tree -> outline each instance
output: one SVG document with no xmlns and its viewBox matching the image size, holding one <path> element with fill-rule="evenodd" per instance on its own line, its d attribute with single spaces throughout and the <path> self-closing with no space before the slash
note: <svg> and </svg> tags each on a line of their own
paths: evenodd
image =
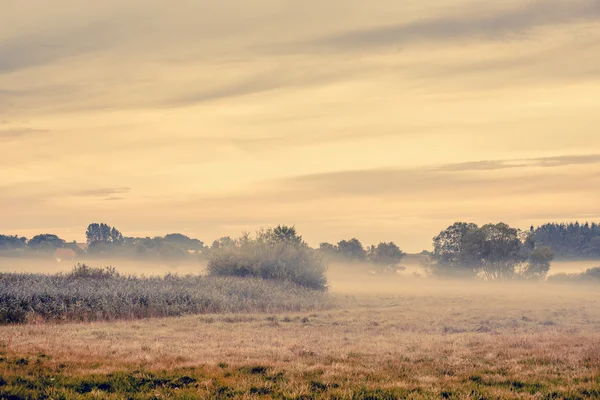
<svg viewBox="0 0 600 400">
<path fill-rule="evenodd" d="M 567 224 L 563 223 L 559 224 L 555 223 L 546 224 L 535 228 L 532 232 L 533 239 L 537 247 L 550 247 L 557 256 L 563 258 L 595 258 L 600 257 L 600 225 L 596 223 L 582 223 L 576 222 Z"/>
<path fill-rule="evenodd" d="M 33 249 L 38 250 L 42 250 L 53 251 L 59 248 L 63 248 L 66 242 L 58 237 L 57 235 L 51 234 L 41 234 L 35 236 L 28 241 L 28 246 Z"/>
<path fill-rule="evenodd" d="M 503 223 L 496 224 L 488 224 L 480 228 L 483 239 L 481 257 L 481 269 L 486 278 L 490 280 L 507 279 L 513 278 L 516 265 L 525 261 L 527 257 L 524 245 L 519 236 L 519 231 Z"/>
<path fill-rule="evenodd" d="M 524 279 L 541 279 L 546 276 L 550 269 L 551 263 L 554 258 L 553 250 L 549 247 L 540 247 L 533 250 L 529 256 L 528 261 L 517 269 L 517 274 Z"/>
<path fill-rule="evenodd" d="M 382 242 L 375 246 L 371 246 L 368 253 L 368 259 L 375 264 L 392 267 L 397 265 L 401 261 L 405 255 L 395 243 L 391 242 L 388 243 Z"/>
<path fill-rule="evenodd" d="M 435 274 L 456 274 L 464 276 L 480 276 L 488 280 L 527 279 L 534 279 L 544 277 L 548 272 L 553 256 L 551 249 L 544 247 L 537 247 L 532 243 L 530 234 L 522 232 L 503 223 L 483 225 L 480 229 L 476 224 L 462 223 L 455 223 L 434 238 L 434 250 L 432 258 L 433 262 L 429 267 L 429 272 Z"/>
<path fill-rule="evenodd" d="M 433 245 L 434 249 L 432 257 L 433 261 L 433 268 L 437 274 L 458 274 L 464 276 L 475 276 L 480 267 L 483 255 L 483 248 L 484 238 L 482 233 L 477 225 L 471 223 L 457 222 L 443 231 L 433 239 Z"/>
<path fill-rule="evenodd" d="M 298 234 L 282 237 L 278 235 L 273 236 L 271 230 L 259 230 L 255 237 L 245 233 L 239 239 L 223 241 L 224 247 L 217 241 L 210 253 L 208 269 L 210 275 L 219 276 L 257 277 L 264 279 L 269 279 L 292 282 L 298 285 L 314 289 L 323 290 L 327 289 L 326 269 L 320 256 L 304 243 L 297 240 Z"/>
<path fill-rule="evenodd" d="M 358 239 L 354 238 L 348 241 L 344 240 L 340 241 L 337 245 L 338 251 L 340 256 L 349 261 L 364 261 L 366 257 L 366 252 L 361 242 Z"/>
<path fill-rule="evenodd" d="M 112 227 L 104 223 L 99 224 L 97 223 L 93 223 L 88 226 L 86 233 L 87 244 L 91 245 L 100 242 L 110 244 L 123 244 L 124 240 L 123 235 L 114 227 Z"/>
<path fill-rule="evenodd" d="M 259 232 L 259 236 L 261 236 L 265 239 L 273 244 L 276 243 L 286 242 L 296 244 L 304 244 L 304 242 L 301 235 L 298 235 L 295 226 L 279 225 L 276 228 L 272 229 L 271 228 L 261 232 Z"/>
<path fill-rule="evenodd" d="M 331 255 L 336 253 L 338 250 L 336 246 L 330 243 L 326 242 L 322 242 L 319 246 L 319 251 L 321 251 L 323 253 Z"/>
<path fill-rule="evenodd" d="M 24 237 L 12 236 L 0 235 L 0 250 L 6 250 L 21 249 L 25 247 L 27 243 L 27 239 Z"/>
<path fill-rule="evenodd" d="M 187 250 L 202 250 L 204 246 L 203 242 L 197 239 L 193 239 L 185 235 L 177 233 L 172 233 L 174 234 L 169 234 L 165 235 L 164 240 L 165 242 L 176 245 Z"/>
<path fill-rule="evenodd" d="M 211 250 L 223 249 L 224 248 L 235 247 L 236 243 L 234 239 L 233 239 L 229 236 L 225 237 L 221 237 L 220 239 L 214 241 L 211 246 Z"/>
</svg>

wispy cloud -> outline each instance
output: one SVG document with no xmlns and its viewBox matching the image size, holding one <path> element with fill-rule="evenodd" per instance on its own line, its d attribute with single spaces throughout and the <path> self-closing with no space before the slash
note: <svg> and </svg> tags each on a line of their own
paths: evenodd
<svg viewBox="0 0 600 400">
<path fill-rule="evenodd" d="M 78 27 L 70 26 L 57 31 L 42 31 L 24 34 L 0 41 L 0 74 L 7 73 L 29 68 L 50 64 L 65 59 L 108 48 L 119 40 L 119 33 L 123 33 L 119 26 L 109 21 L 97 21 Z"/>
<path fill-rule="evenodd" d="M 538 27 L 543 26 L 563 24 L 579 20 L 600 20 L 600 3 L 596 0 L 536 0 L 527 2 L 519 8 L 479 14 L 475 11 L 481 7 L 480 3 L 471 4 L 471 9 L 458 10 L 452 15 L 418 20 L 413 22 L 374 27 L 365 29 L 351 30 L 307 41 L 282 45 L 279 49 L 293 51 L 297 49 L 301 51 L 341 51 L 372 50 L 379 47 L 404 46 L 419 42 L 436 41 L 446 42 L 474 38 L 495 40 L 515 36 L 520 36 Z"/>
<path fill-rule="evenodd" d="M 35 134 L 43 133 L 48 131 L 43 129 L 23 128 L 14 128 L 10 129 L 0 129 L 0 140 L 7 139 L 14 139 Z"/>
<path fill-rule="evenodd" d="M 574 165 L 593 164 L 600 164 L 600 154 L 591 154 L 589 155 L 569 155 L 550 157 L 509 160 L 486 160 L 462 163 L 448 164 L 437 167 L 432 170 L 437 171 L 456 172 L 475 171 L 487 171 L 507 169 L 518 168 L 545 167 L 561 167 Z"/>
<path fill-rule="evenodd" d="M 524 167 L 528 164 L 517 163 L 513 164 L 506 161 L 493 161 L 487 160 L 485 161 L 468 162 L 462 163 L 448 164 L 437 167 L 433 170 L 438 171 L 459 172 L 466 171 L 487 171 L 514 168 Z"/>
<path fill-rule="evenodd" d="M 74 195 L 84 197 L 101 197 L 112 196 L 120 194 L 124 194 L 130 192 L 132 188 L 126 187 L 116 187 L 114 188 L 101 188 L 81 191 L 73 193 Z"/>
</svg>

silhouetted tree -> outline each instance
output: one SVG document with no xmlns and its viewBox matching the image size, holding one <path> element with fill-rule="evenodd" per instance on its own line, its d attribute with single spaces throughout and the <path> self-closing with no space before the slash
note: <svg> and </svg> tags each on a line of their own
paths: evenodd
<svg viewBox="0 0 600 400">
<path fill-rule="evenodd" d="M 228 236 L 226 237 L 222 237 L 219 239 L 214 241 L 211 246 L 211 250 L 215 250 L 230 247 L 235 247 L 235 240 Z"/>
<path fill-rule="evenodd" d="M 488 280 L 515 279 L 532 279 L 544 277 L 548 272 L 553 256 L 551 249 L 544 247 L 532 248 L 532 243 L 529 236 L 503 223 L 495 224 L 487 224 L 480 228 L 476 224 L 464 223 L 455 223 L 434 238 L 433 263 L 428 267 L 433 274 L 471 276 L 481 275 Z"/>
<path fill-rule="evenodd" d="M 64 240 L 53 234 L 41 234 L 35 236 L 28 241 L 28 247 L 35 250 L 55 250 L 58 248 L 63 248 L 66 242 Z"/>
<path fill-rule="evenodd" d="M 386 266 L 395 266 L 403 259 L 405 255 L 395 243 L 391 242 L 387 243 L 383 242 L 376 246 L 371 246 L 368 252 L 367 256 L 369 260 L 375 264 L 378 264 Z"/>
<path fill-rule="evenodd" d="M 600 225 L 596 223 L 583 223 L 575 222 L 566 224 L 551 223 L 540 226 L 532 230 L 532 238 L 535 242 L 536 246 L 545 246 L 550 247 L 557 256 L 563 258 L 600 258 Z"/>
<path fill-rule="evenodd" d="M 27 242 L 27 238 L 23 237 L 13 236 L 0 235 L 0 250 L 6 250 L 21 249 L 26 247 Z"/>
<path fill-rule="evenodd" d="M 91 245 L 100 242 L 107 244 L 123 244 L 124 240 L 123 235 L 114 227 L 112 227 L 104 223 L 99 224 L 97 223 L 93 223 L 88 226 L 86 233 L 87 243 Z"/>
<path fill-rule="evenodd" d="M 340 256 L 346 260 L 351 261 L 364 261 L 366 258 L 366 251 L 361 243 L 358 239 L 354 238 L 347 241 L 345 240 L 340 241 L 337 245 L 338 252 Z"/>
<path fill-rule="evenodd" d="M 203 242 L 197 239 L 194 239 L 182 234 L 176 233 L 172 233 L 174 234 L 169 234 L 165 235 L 164 240 L 165 242 L 176 245 L 187 250 L 202 250 L 204 246 Z"/>
</svg>

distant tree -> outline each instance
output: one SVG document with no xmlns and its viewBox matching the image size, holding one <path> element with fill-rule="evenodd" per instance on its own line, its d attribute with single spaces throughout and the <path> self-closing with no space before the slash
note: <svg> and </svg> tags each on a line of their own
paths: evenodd
<svg viewBox="0 0 600 400">
<path fill-rule="evenodd" d="M 302 236 L 297 233 L 295 226 L 279 225 L 271 231 L 271 235 L 275 242 L 290 242 L 298 244 L 302 244 L 303 242 Z"/>
<path fill-rule="evenodd" d="M 366 258 L 366 251 L 361 243 L 358 239 L 354 238 L 347 241 L 345 240 L 340 241 L 337 245 L 337 248 L 340 256 L 345 259 L 351 261 L 364 261 Z"/>
<path fill-rule="evenodd" d="M 23 237 L 13 236 L 0 235 L 0 250 L 6 250 L 21 249 L 26 247 L 27 242 L 27 238 Z"/>
<path fill-rule="evenodd" d="M 600 258 L 600 225 L 596 223 L 583 223 L 575 222 L 573 223 L 551 223 L 540 226 L 532 230 L 532 237 L 537 247 L 550 247 L 558 258 Z"/>
<path fill-rule="evenodd" d="M 214 241 L 211 246 L 211 250 L 223 249 L 224 248 L 235 247 L 236 243 L 236 241 L 230 237 L 226 236 Z"/>
<path fill-rule="evenodd" d="M 433 239 L 433 245 L 434 249 L 432 257 L 434 264 L 432 264 L 437 274 L 447 274 L 467 276 L 475 276 L 481 265 L 481 261 L 483 257 L 484 236 L 477 225 L 471 223 L 457 222 L 443 231 Z"/>
<path fill-rule="evenodd" d="M 434 238 L 434 250 L 432 258 L 432 263 L 428 266 L 431 273 L 445 275 L 475 276 L 479 275 L 488 280 L 533 279 L 545 277 L 549 269 L 553 256 L 551 249 L 544 247 L 535 247 L 529 233 L 524 233 L 503 223 L 483 225 L 480 229 L 476 224 L 462 223 L 455 223 Z"/>
<path fill-rule="evenodd" d="M 406 254 L 393 242 L 386 243 L 381 241 L 376 247 L 372 245 L 368 252 L 368 259 L 375 264 L 386 266 L 395 266 L 403 259 Z"/>
<path fill-rule="evenodd" d="M 169 234 L 165 235 L 164 240 L 165 242 L 176 245 L 187 250 L 202 250 L 204 246 L 203 242 L 197 239 L 194 239 L 182 234 L 176 233 L 172 233 L 174 234 Z"/>
<path fill-rule="evenodd" d="M 216 241 L 211 250 L 208 265 L 209 275 L 220 276 L 256 277 L 268 280 L 276 280 L 292 282 L 298 285 L 314 289 L 323 290 L 327 289 L 326 268 L 318 254 L 301 241 L 295 231 L 287 229 L 280 231 L 285 234 L 275 233 L 275 229 L 258 230 L 256 235 L 252 236 L 246 233 L 236 240 L 231 239 Z"/>
<path fill-rule="evenodd" d="M 323 252 L 324 253 L 328 253 L 332 254 L 337 252 L 337 247 L 331 243 L 323 242 L 319 244 L 319 250 Z"/>
<path fill-rule="evenodd" d="M 481 247 L 482 251 L 477 254 L 481 256 L 480 264 L 485 277 L 490 280 L 509 279 L 514 278 L 515 268 L 516 265 L 525 261 L 527 257 L 523 243 L 520 238 L 519 231 L 503 223 L 489 224 L 479 228 L 483 238 L 483 242 Z"/>
<path fill-rule="evenodd" d="M 527 261 L 517 268 L 517 274 L 523 278 L 528 279 L 542 279 L 547 275 L 550 269 L 552 260 L 555 258 L 552 249 L 549 247 L 540 247 L 533 250 L 529 256 Z"/>
<path fill-rule="evenodd" d="M 47 250 L 49 251 L 64 247 L 66 242 L 62 239 L 60 239 L 57 235 L 51 234 L 41 234 L 35 236 L 28 241 L 28 247 L 35 250 Z"/>
<path fill-rule="evenodd" d="M 86 233 L 87 243 L 91 245 L 99 242 L 113 244 L 124 244 L 124 238 L 120 231 L 119 231 L 114 227 L 112 227 L 104 223 L 99 224 L 97 223 L 93 223 L 88 226 Z"/>
</svg>

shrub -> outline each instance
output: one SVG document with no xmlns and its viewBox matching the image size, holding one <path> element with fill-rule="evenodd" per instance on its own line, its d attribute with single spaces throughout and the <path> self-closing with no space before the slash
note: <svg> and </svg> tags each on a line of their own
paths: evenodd
<svg viewBox="0 0 600 400">
<path fill-rule="evenodd" d="M 279 227 L 274 230 L 259 231 L 257 235 L 253 238 L 246 234 L 235 241 L 234 245 L 215 249 L 211 254 L 208 265 L 209 275 L 218 276 L 256 277 L 264 279 L 293 282 L 297 285 L 313 289 L 325 290 L 327 286 L 325 274 L 326 270 L 324 263 L 317 253 L 311 249 L 295 234 L 289 237 L 280 235 L 283 229 Z"/>
<path fill-rule="evenodd" d="M 107 267 L 90 267 L 85 264 L 77 264 L 67 276 L 67 277 L 77 279 L 108 279 L 118 277 L 119 275 L 115 268 L 111 266 Z"/>
</svg>

